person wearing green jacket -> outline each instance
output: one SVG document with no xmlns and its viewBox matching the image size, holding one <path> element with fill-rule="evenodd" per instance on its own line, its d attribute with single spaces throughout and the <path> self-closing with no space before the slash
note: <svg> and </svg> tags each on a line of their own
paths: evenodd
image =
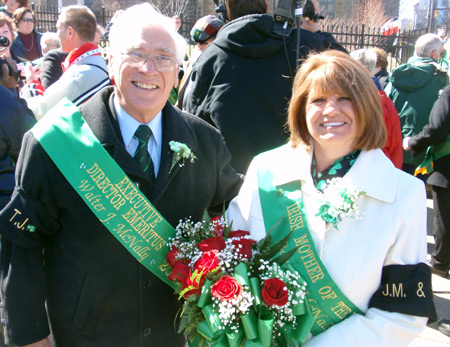
<svg viewBox="0 0 450 347">
<path fill-rule="evenodd" d="M 419 37 L 415 45 L 415 54 L 407 62 L 394 69 L 389 77 L 385 90 L 387 94 L 392 100 L 399 114 L 401 124 L 402 138 L 411 137 L 420 133 L 425 125 L 428 124 L 430 112 L 441 91 L 449 82 L 449 78 L 447 72 L 437 63 L 444 48 L 442 40 L 436 34 L 426 34 Z M 410 152 L 404 150 L 403 159 L 403 170 L 414 175 L 414 170 L 423 160 L 425 152 L 413 157 Z"/>
</svg>

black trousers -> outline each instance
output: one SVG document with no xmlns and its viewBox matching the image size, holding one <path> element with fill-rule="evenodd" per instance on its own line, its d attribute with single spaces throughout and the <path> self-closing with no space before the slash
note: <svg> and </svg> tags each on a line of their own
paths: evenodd
<svg viewBox="0 0 450 347">
<path fill-rule="evenodd" d="M 434 209 L 435 214 L 433 228 L 433 234 L 435 241 L 435 249 L 431 255 L 432 257 L 432 264 L 438 269 L 449 270 L 450 260 L 450 189 L 440 187 L 436 186 L 432 186 L 433 190 L 432 193 L 433 197 Z"/>
</svg>

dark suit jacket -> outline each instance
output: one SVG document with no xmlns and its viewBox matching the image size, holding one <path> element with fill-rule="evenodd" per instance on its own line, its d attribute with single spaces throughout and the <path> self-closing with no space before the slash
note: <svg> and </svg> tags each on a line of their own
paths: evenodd
<svg viewBox="0 0 450 347">
<path fill-rule="evenodd" d="M 174 321 L 180 303 L 170 288 L 137 262 L 128 252 L 102 225 L 65 179 L 33 136 L 29 132 L 25 138 L 17 169 L 18 183 L 10 203 L 0 214 L 0 228 L 2 235 L 2 292 L 6 318 L 5 334 L 10 344 L 25 344 L 45 338 L 49 332 L 44 304 L 47 300 L 48 317 L 58 346 L 184 346 L 184 339 L 175 332 Z M 181 113 L 167 103 L 163 111 L 163 140 L 160 170 L 150 200 L 173 227 L 182 219 L 192 216 L 192 220 L 199 220 L 206 206 L 222 209 L 222 203 L 236 196 L 242 180 L 229 165 L 230 155 L 219 132 L 196 117 Z M 149 195 L 149 182 L 134 160 L 125 149 L 112 105 L 112 87 L 107 87 L 79 108 L 83 116 L 103 146 L 144 194 Z M 188 163 L 183 167 L 175 166 L 169 175 L 172 153 L 168 143 L 172 140 L 186 143 L 198 158 L 195 163 Z M 11 216 L 18 210 L 37 227 L 34 233 L 21 234 L 10 222 Z"/>
<path fill-rule="evenodd" d="M 417 155 L 424 152 L 428 146 L 436 145 L 442 142 L 450 132 L 450 86 L 446 86 L 436 101 L 433 107 L 429 118 L 429 122 L 420 133 L 412 137 L 409 141 L 409 146 L 413 155 Z M 427 180 L 427 184 L 438 186 L 443 188 L 450 189 L 450 154 L 434 161 L 434 170 L 429 176 Z"/>
<path fill-rule="evenodd" d="M 46 88 L 50 86 L 60 78 L 63 73 L 61 63 L 63 63 L 66 58 L 68 54 L 59 49 L 55 49 L 50 51 L 45 55 L 41 65 L 41 73 L 40 77 L 42 85 Z"/>
</svg>

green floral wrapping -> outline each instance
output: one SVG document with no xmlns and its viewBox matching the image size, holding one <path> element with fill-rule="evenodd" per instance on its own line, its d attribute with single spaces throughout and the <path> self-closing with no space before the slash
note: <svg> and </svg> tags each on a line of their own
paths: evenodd
<svg viewBox="0 0 450 347">
<path fill-rule="evenodd" d="M 217 311 L 212 305 L 211 290 L 212 282 L 207 280 L 202 289 L 198 304 L 202 309 L 205 320 L 200 323 L 197 328 L 198 333 L 206 339 L 209 345 L 215 346 L 234 347 L 240 347 L 245 339 L 244 347 L 267 347 L 272 346 L 274 317 L 269 311 L 262 306 L 261 291 L 260 285 L 257 278 L 248 278 L 248 269 L 247 264 L 241 263 L 235 269 L 234 277 L 239 284 L 248 288 L 255 300 L 253 308 L 245 315 L 241 315 L 241 326 L 238 330 L 224 329 L 221 324 Z M 312 326 L 314 320 L 306 300 L 301 303 L 299 303 L 292 309 L 297 317 L 297 324 L 295 329 L 290 325 L 286 324 L 283 330 L 286 341 L 290 341 L 296 346 L 305 341 Z M 286 265 L 290 271 L 295 271 L 290 265 Z"/>
</svg>

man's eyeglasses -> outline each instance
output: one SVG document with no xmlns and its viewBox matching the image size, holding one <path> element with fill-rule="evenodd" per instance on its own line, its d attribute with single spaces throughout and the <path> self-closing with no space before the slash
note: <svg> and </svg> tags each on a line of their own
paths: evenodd
<svg viewBox="0 0 450 347">
<path fill-rule="evenodd" d="M 156 55 L 152 56 L 148 54 L 144 53 L 140 51 L 130 51 L 121 54 L 123 60 L 125 64 L 131 67 L 139 68 L 146 64 L 148 58 L 150 58 L 152 61 L 156 70 L 160 72 L 168 72 L 172 71 L 177 63 L 176 59 L 172 57 L 163 55 Z"/>
<path fill-rule="evenodd" d="M 21 20 L 25 22 L 32 23 L 34 23 L 34 19 L 30 18 L 22 18 Z"/>
</svg>

